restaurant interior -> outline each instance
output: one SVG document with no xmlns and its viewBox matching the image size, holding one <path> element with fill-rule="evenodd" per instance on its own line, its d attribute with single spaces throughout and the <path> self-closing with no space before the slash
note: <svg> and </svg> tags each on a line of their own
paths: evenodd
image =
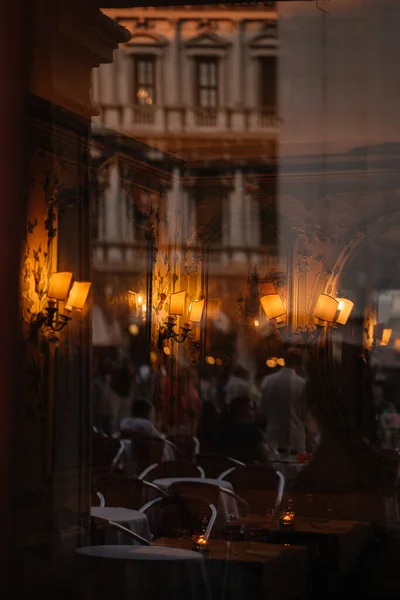
<svg viewBox="0 0 400 600">
<path fill-rule="evenodd" d="M 219 4 L 170 0 L 42 0 L 16 0 L 0 10 L 0 21 L 9 22 L 0 59 L 5 85 L 1 111 L 4 196 L 0 220 L 2 301 L 7 309 L 1 362 L 0 506 L 4 524 L 1 557 L 0 596 L 6 598 L 78 599 L 239 600 L 389 599 L 399 597 L 400 521 L 399 491 L 400 437 L 400 128 L 399 97 L 400 5 L 399 0 L 284 0 Z"/>
</svg>

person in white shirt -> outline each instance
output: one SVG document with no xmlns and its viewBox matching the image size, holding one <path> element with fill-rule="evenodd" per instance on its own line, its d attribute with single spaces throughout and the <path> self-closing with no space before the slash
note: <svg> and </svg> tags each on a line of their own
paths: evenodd
<svg viewBox="0 0 400 600">
<path fill-rule="evenodd" d="M 274 451 L 287 454 L 294 452 L 301 453 L 306 451 L 306 431 L 307 411 L 305 395 L 306 379 L 296 373 L 302 368 L 302 354 L 295 349 L 289 349 L 285 361 L 285 366 L 276 373 L 265 377 L 261 383 L 261 397 L 259 410 L 266 419 L 266 433 L 267 443 Z"/>
</svg>

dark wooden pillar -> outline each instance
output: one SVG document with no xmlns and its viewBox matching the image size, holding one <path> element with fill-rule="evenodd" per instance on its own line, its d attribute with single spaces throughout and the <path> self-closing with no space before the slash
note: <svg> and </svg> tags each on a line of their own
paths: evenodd
<svg viewBox="0 0 400 600">
<path fill-rule="evenodd" d="M 18 308 L 19 294 L 20 253 L 23 239 L 25 180 L 23 174 L 23 164 L 24 100 L 26 83 L 27 41 L 25 24 L 29 13 L 30 4 L 29 0 L 14 0 L 10 2 L 0 2 L 0 75 L 2 80 L 0 99 L 0 297 L 1 316 L 0 361 L 0 511 L 2 541 L 0 545 L 0 598 L 7 598 L 7 584 L 11 582 L 10 571 L 12 555 L 11 549 L 12 533 L 12 496 L 11 467 L 13 456 L 14 422 L 15 408 L 18 396 L 21 332 Z"/>
</svg>

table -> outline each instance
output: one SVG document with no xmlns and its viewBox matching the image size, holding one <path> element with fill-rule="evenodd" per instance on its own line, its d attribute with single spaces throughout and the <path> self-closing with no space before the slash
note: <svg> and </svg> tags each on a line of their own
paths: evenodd
<svg viewBox="0 0 400 600">
<path fill-rule="evenodd" d="M 96 506 L 91 508 L 91 516 L 96 519 L 100 519 L 104 521 L 113 521 L 118 523 L 144 538 L 150 540 L 151 536 L 146 515 L 140 511 L 128 509 L 120 507 L 100 507 Z M 105 543 L 111 544 L 115 543 L 122 544 L 129 544 L 130 538 L 132 544 L 136 544 L 135 540 L 122 532 L 111 526 L 105 530 Z"/>
<path fill-rule="evenodd" d="M 269 540 L 306 546 L 315 551 L 315 558 L 321 558 L 322 554 L 326 559 L 334 562 L 339 573 L 343 574 L 349 572 L 373 537 L 373 526 L 369 522 L 329 518 L 320 518 L 296 516 L 293 529 L 280 529 L 277 521 L 272 527 L 263 515 L 252 515 L 245 518 L 248 527 L 257 527 L 267 532 Z"/>
<path fill-rule="evenodd" d="M 299 546 L 285 546 L 281 544 L 274 544 L 252 543 L 243 541 L 233 542 L 211 539 L 208 546 L 209 550 L 205 560 L 209 575 L 214 598 L 219 598 L 223 597 L 235 600 L 246 596 L 260 599 L 277 600 L 284 600 L 301 596 L 305 591 L 307 582 L 308 568 L 307 548 Z M 178 548 L 190 548 L 193 541 L 186 539 L 171 539 L 161 538 L 154 543 L 163 547 L 168 546 Z"/>
<path fill-rule="evenodd" d="M 168 494 L 170 488 L 173 484 L 182 482 L 206 484 L 217 486 L 221 491 L 219 498 L 219 506 L 217 508 L 219 515 L 223 515 L 226 521 L 232 514 L 236 517 L 239 515 L 238 506 L 235 498 L 223 493 L 222 488 L 226 488 L 233 493 L 233 488 L 231 483 L 226 481 L 222 481 L 218 479 L 206 478 L 202 478 L 164 478 L 155 480 L 152 482 Z"/>
<path fill-rule="evenodd" d="M 112 597 L 128 599 L 137 599 L 162 598 L 168 600 L 176 600 L 176 598 L 211 599 L 207 576 L 202 555 L 187 549 L 155 546 L 150 547 L 125 545 L 99 545 L 79 548 L 77 552 L 86 562 L 91 571 L 91 589 L 94 593 L 93 597 L 104 599 Z"/>
</svg>

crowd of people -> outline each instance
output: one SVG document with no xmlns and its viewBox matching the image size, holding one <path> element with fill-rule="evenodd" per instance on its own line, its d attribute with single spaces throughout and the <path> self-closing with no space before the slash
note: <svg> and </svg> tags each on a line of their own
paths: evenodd
<svg viewBox="0 0 400 600">
<path fill-rule="evenodd" d="M 306 379 L 304 371 L 302 354 L 294 348 L 286 351 L 285 364 L 256 382 L 252 380 L 251 374 L 244 366 L 237 364 L 220 373 L 214 372 L 199 379 L 196 370 L 183 368 L 174 382 L 164 367 L 151 368 L 148 364 L 137 368 L 127 359 L 112 363 L 108 358 L 98 362 L 93 383 L 94 387 L 94 424 L 96 429 L 108 435 L 117 435 L 125 429 L 154 437 L 175 434 L 184 434 L 194 436 L 200 440 L 202 451 L 227 455 L 245 462 L 266 462 L 272 454 L 294 455 L 309 452 L 318 442 L 318 428 L 307 407 L 306 398 Z"/>
</svg>

